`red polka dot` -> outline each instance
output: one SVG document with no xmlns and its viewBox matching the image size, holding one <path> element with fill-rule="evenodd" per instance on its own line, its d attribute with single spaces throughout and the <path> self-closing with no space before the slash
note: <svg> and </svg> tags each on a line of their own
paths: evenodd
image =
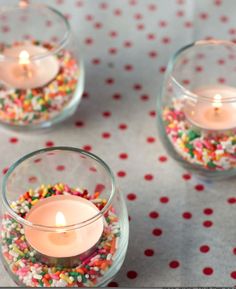
<svg viewBox="0 0 236 289">
<path fill-rule="evenodd" d="M 100 59 L 96 58 L 95 58 L 93 59 L 92 60 L 92 64 L 96 65 L 100 64 Z"/>
<path fill-rule="evenodd" d="M 155 51 L 150 51 L 148 54 L 150 58 L 156 58 L 158 55 L 159 54 Z"/>
<path fill-rule="evenodd" d="M 119 100 L 123 97 L 122 96 L 120 93 L 114 93 L 116 94 L 112 94 L 114 95 L 112 96 L 114 100 Z"/>
<path fill-rule="evenodd" d="M 204 185 L 201 184 L 198 184 L 195 186 L 195 190 L 199 191 L 203 191 L 205 188 L 204 189 Z"/>
<path fill-rule="evenodd" d="M 166 70 L 166 66 L 162 66 L 159 68 L 159 72 L 162 74 L 164 74 Z"/>
<path fill-rule="evenodd" d="M 230 272 L 232 273 L 230 275 L 232 279 L 236 279 L 236 271 L 232 271 L 234 272 Z"/>
<path fill-rule="evenodd" d="M 146 249 L 144 252 L 145 256 L 150 257 L 154 255 L 154 250 L 152 249 Z"/>
<path fill-rule="evenodd" d="M 195 71 L 198 72 L 202 72 L 203 71 L 203 67 L 201 66 L 196 66 Z"/>
<path fill-rule="evenodd" d="M 171 41 L 172 40 L 168 37 L 163 37 L 162 40 L 161 40 L 163 44 L 169 44 Z"/>
<path fill-rule="evenodd" d="M 211 227 L 212 227 L 213 223 L 212 221 L 208 220 L 207 220 L 203 222 L 203 226 L 208 228 Z"/>
<path fill-rule="evenodd" d="M 228 198 L 227 202 L 230 204 L 232 204 L 236 203 L 236 198 L 234 197 L 230 197 L 232 198 Z"/>
<path fill-rule="evenodd" d="M 149 112 L 149 115 L 152 117 L 156 117 L 156 111 L 153 110 Z"/>
<path fill-rule="evenodd" d="M 132 193 L 130 193 L 127 195 L 127 199 L 130 201 L 132 201 L 136 200 L 137 197 L 136 194 Z"/>
<path fill-rule="evenodd" d="M 116 54 L 117 53 L 117 49 L 115 48 L 109 48 L 108 52 L 111 54 Z"/>
<path fill-rule="evenodd" d="M 162 26 L 162 28 L 167 26 L 167 22 L 164 20 L 160 20 L 158 24 L 161 28 Z"/>
<path fill-rule="evenodd" d="M 54 142 L 52 141 L 48 141 L 45 143 L 46 147 L 53 147 L 54 146 Z"/>
<path fill-rule="evenodd" d="M 83 148 L 83 150 L 88 151 L 88 152 L 92 150 L 92 147 L 89 145 L 84 145 Z"/>
<path fill-rule="evenodd" d="M 214 271 L 213 270 L 211 267 L 206 267 L 202 270 L 203 274 L 208 275 L 212 275 Z"/>
<path fill-rule="evenodd" d="M 142 85 L 137 83 L 138 84 L 134 84 L 133 87 L 134 90 L 141 90 L 142 89 Z"/>
<path fill-rule="evenodd" d="M 184 180 L 190 180 L 191 179 L 191 175 L 189 174 L 183 174 L 182 177 Z"/>
<path fill-rule="evenodd" d="M 201 247 L 200 245 L 200 249 L 199 247 L 200 252 L 205 253 L 209 252 L 210 248 L 208 245 L 202 245 Z"/>
<path fill-rule="evenodd" d="M 109 34 L 110 37 L 114 38 L 118 36 L 118 32 L 114 31 L 111 31 Z"/>
<path fill-rule="evenodd" d="M 130 279 L 135 279 L 138 275 L 136 271 L 128 271 L 127 273 L 127 277 Z"/>
<path fill-rule="evenodd" d="M 37 177 L 35 176 L 30 176 L 28 179 L 29 184 L 30 183 L 34 183 L 37 182 Z"/>
<path fill-rule="evenodd" d="M 75 126 L 78 127 L 83 127 L 84 126 L 84 122 L 80 121 L 76 121 Z"/>
<path fill-rule="evenodd" d="M 83 92 L 82 96 L 84 99 L 89 98 L 89 93 L 85 91 L 86 92 Z"/>
<path fill-rule="evenodd" d="M 172 269 L 175 269 L 179 267 L 180 266 L 180 262 L 176 260 L 174 260 L 169 263 L 169 267 Z"/>
<path fill-rule="evenodd" d="M 132 71 L 133 69 L 133 65 L 129 64 L 126 64 L 124 67 L 125 70 L 128 71 Z"/>
<path fill-rule="evenodd" d="M 124 42 L 124 47 L 128 48 L 132 47 L 133 44 L 131 43 L 133 42 L 127 41 Z"/>
<path fill-rule="evenodd" d="M 93 39 L 91 38 L 87 38 L 84 40 L 85 44 L 90 45 L 94 44 L 93 43 Z"/>
<path fill-rule="evenodd" d="M 5 175 L 7 172 L 9 168 L 5 168 L 2 170 L 2 174 Z"/>
<path fill-rule="evenodd" d="M 111 116 L 111 112 L 107 111 L 106 111 L 104 112 L 103 113 L 103 117 L 107 118 Z"/>
<path fill-rule="evenodd" d="M 154 176 L 153 178 L 153 175 L 149 174 L 146 174 L 144 177 L 145 180 L 149 181 L 153 180 Z"/>
<path fill-rule="evenodd" d="M 107 132 L 103 132 L 105 133 L 102 133 L 102 137 L 106 139 L 110 138 L 111 136 L 111 134 Z"/>
<path fill-rule="evenodd" d="M 148 101 L 149 100 L 149 96 L 147 95 L 141 95 L 140 98 L 142 101 Z"/>
<path fill-rule="evenodd" d="M 236 255 L 236 247 L 235 248 L 234 247 L 232 251 L 234 255 Z"/>
<path fill-rule="evenodd" d="M 151 33 L 147 34 L 147 39 L 152 40 L 153 40 L 157 37 L 154 35 L 156 34 Z"/>
<path fill-rule="evenodd" d="M 127 125 L 122 123 L 122 124 L 119 125 L 119 129 L 122 130 L 126 130 L 127 129 Z"/>
<path fill-rule="evenodd" d="M 161 203 L 168 203 L 169 202 L 169 198 L 164 196 L 165 197 L 161 197 L 160 200 Z"/>
<path fill-rule="evenodd" d="M 125 177 L 126 176 L 126 172 L 124 171 L 119 171 L 118 173 L 117 171 L 117 176 L 120 177 Z"/>
<path fill-rule="evenodd" d="M 57 171 L 64 171 L 65 170 L 65 166 L 63 165 L 58 165 L 56 168 Z"/>
<path fill-rule="evenodd" d="M 165 156 L 161 156 L 157 159 L 161 162 L 166 162 L 167 161 L 167 157 Z"/>
<path fill-rule="evenodd" d="M 213 209 L 209 208 L 205 208 L 203 211 L 204 214 L 209 215 L 213 214 Z"/>
<path fill-rule="evenodd" d="M 14 137 L 11 137 L 9 140 L 10 143 L 17 143 L 18 142 L 18 138 Z"/>
<path fill-rule="evenodd" d="M 153 137 L 149 137 L 145 140 L 149 143 L 153 143 L 157 140 Z"/>
<path fill-rule="evenodd" d="M 203 19 L 201 20 L 206 20 L 208 18 L 208 14 L 204 12 L 199 14 L 199 18 Z"/>
<path fill-rule="evenodd" d="M 106 84 L 111 85 L 115 83 L 113 82 L 115 82 L 113 78 L 108 78 L 105 80 Z"/>
<path fill-rule="evenodd" d="M 40 158 L 38 158 L 34 160 L 34 163 L 38 163 L 42 161 L 42 159 Z"/>
<path fill-rule="evenodd" d="M 159 217 L 159 213 L 155 211 L 153 211 L 149 213 L 149 217 L 153 219 L 157 219 Z"/>
<path fill-rule="evenodd" d="M 103 25 L 101 24 L 103 23 L 97 22 L 94 24 L 94 28 L 97 29 L 101 29 Z M 99 60 L 99 63 L 93 63 L 95 64 L 99 64 L 100 62 Z"/>
<path fill-rule="evenodd" d="M 122 10 L 120 9 L 116 9 L 113 11 L 114 15 L 118 16 L 122 15 Z"/>
<path fill-rule="evenodd" d="M 184 212 L 182 215 L 183 218 L 186 219 L 191 219 L 192 217 L 192 213 L 190 212 Z"/>
<path fill-rule="evenodd" d="M 118 283 L 114 281 L 110 282 L 109 282 L 107 286 L 110 287 L 119 287 Z"/>
<path fill-rule="evenodd" d="M 128 154 L 126 153 L 121 153 L 119 156 L 120 159 L 127 159 L 128 158 Z"/>
<path fill-rule="evenodd" d="M 154 228 L 156 229 L 153 229 L 152 233 L 153 235 L 159 237 L 157 236 L 161 236 L 163 232 L 162 233 L 162 229 L 158 228 Z"/>
</svg>

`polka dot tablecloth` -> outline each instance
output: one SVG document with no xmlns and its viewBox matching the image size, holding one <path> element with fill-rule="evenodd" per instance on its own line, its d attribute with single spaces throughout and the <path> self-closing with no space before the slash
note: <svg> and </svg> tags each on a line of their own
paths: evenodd
<svg viewBox="0 0 236 289">
<path fill-rule="evenodd" d="M 165 286 L 236 286 L 236 196 L 234 179 L 218 183 L 205 182 L 180 168 L 167 154 L 160 142 L 156 126 L 156 99 L 159 94 L 166 66 L 171 54 L 184 45 L 198 39 L 208 39 L 212 37 L 236 41 L 236 25 L 235 14 L 236 4 L 234 0 L 156 0 L 53 0 L 46 1 L 64 13 L 71 23 L 80 41 L 80 46 L 85 58 L 86 76 L 86 85 L 82 100 L 75 115 L 61 125 L 43 133 L 17 133 L 1 129 L 1 158 L 0 167 L 3 176 L 10 164 L 28 152 L 44 147 L 56 145 L 65 145 L 79 147 L 97 154 L 107 162 L 115 173 L 119 186 L 126 198 L 130 217 L 130 241 L 126 259 L 122 268 L 110 286 L 138 287 Z M 15 286 L 0 266 L 1 286 Z M 7 33 L 10 29 L 1 19 L 0 26 L 1 33 Z M 1 5 L 9 1 L 0 0 Z"/>
</svg>

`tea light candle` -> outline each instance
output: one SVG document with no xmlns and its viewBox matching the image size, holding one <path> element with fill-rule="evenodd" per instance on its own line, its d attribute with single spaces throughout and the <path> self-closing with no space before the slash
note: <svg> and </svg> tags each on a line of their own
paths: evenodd
<svg viewBox="0 0 236 289">
<path fill-rule="evenodd" d="M 0 62 L 0 78 L 3 83 L 8 86 L 20 89 L 30 89 L 44 86 L 51 81 L 57 76 L 59 69 L 59 63 L 56 57 L 52 54 L 48 55 L 49 51 L 44 47 L 31 44 L 22 44 L 5 48 L 3 56 L 6 57 L 7 61 Z M 37 55 L 36 59 L 33 58 Z"/>
<path fill-rule="evenodd" d="M 236 88 L 228 86 L 210 86 L 199 88 L 193 92 L 198 96 L 207 98 L 207 102 L 202 99 L 186 99 L 184 106 L 184 111 L 187 118 L 192 124 L 203 129 L 210 130 L 227 130 L 232 129 L 236 127 L 236 103 L 231 100 L 236 97 Z M 208 100 L 211 99 L 211 101 Z"/>
<path fill-rule="evenodd" d="M 81 197 L 70 195 L 59 195 L 39 200 L 29 212 L 26 217 L 26 219 L 36 225 L 39 225 L 53 227 L 51 231 L 45 231 L 25 226 L 25 237 L 29 244 L 38 252 L 47 256 L 59 258 L 73 257 L 85 253 L 96 245 L 100 239 L 104 228 L 103 218 L 101 217 L 86 226 L 79 227 L 81 228 L 68 230 L 68 228 L 62 228 L 65 226 L 75 225 L 79 223 L 87 221 L 99 213 L 99 210 L 92 202 Z"/>
</svg>

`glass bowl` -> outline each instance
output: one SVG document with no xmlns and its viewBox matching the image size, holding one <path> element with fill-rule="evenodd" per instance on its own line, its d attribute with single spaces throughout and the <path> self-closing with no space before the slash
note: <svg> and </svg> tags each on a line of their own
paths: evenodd
<svg viewBox="0 0 236 289">
<path fill-rule="evenodd" d="M 75 148 L 63 147 L 56 147 L 36 151 L 25 156 L 11 166 L 4 178 L 2 190 L 2 224 L 1 255 L 4 266 L 15 283 L 20 286 L 39 287 L 88 287 L 105 286 L 119 270 L 124 260 L 127 250 L 129 231 L 128 216 L 125 202 L 115 183 L 113 174 L 108 166 L 97 156 Z"/>
<path fill-rule="evenodd" d="M 80 101 L 84 86 L 84 73 L 82 61 L 79 54 L 78 44 L 67 20 L 61 13 L 54 9 L 43 4 L 30 4 L 20 1 L 18 6 L 2 6 L 0 9 L 0 21 L 5 29 L 5 33 L 0 33 L 0 124 L 16 129 L 28 129 L 48 127 L 65 119 L 74 113 Z"/>
<path fill-rule="evenodd" d="M 236 83 L 235 79 L 236 65 L 236 45 L 230 41 L 212 40 L 206 41 L 198 41 L 182 48 L 172 57 L 168 65 L 161 94 L 158 96 L 157 103 L 158 125 L 161 138 L 166 149 L 172 157 L 187 169 L 196 173 L 205 178 L 221 178 L 230 177 L 236 174 Z"/>
</svg>

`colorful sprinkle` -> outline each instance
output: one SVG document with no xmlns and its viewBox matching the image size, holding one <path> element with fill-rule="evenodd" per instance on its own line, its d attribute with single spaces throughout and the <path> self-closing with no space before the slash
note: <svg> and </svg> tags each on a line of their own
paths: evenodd
<svg viewBox="0 0 236 289">
<path fill-rule="evenodd" d="M 111 206 L 104 216 L 105 227 L 100 241 L 95 252 L 84 260 L 76 267 L 51 266 L 40 262 L 37 258 L 36 252 L 30 247 L 25 239 L 23 226 L 14 219 L 8 214 L 3 215 L 2 230 L 2 254 L 6 263 L 19 282 L 25 286 L 34 287 L 93 287 L 99 283 L 99 279 L 112 267 L 119 242 L 120 232 L 119 220 L 114 212 L 114 208 Z M 53 185 L 43 185 L 34 190 L 30 190 L 19 197 L 19 199 L 11 204 L 12 209 L 23 219 L 34 204 L 41 199 L 57 195 L 72 194 L 89 200 L 95 204 L 99 210 L 103 209 L 107 202 L 105 199 L 101 199 L 98 192 L 93 195 L 89 195 L 88 191 L 84 190 L 71 188 L 67 185 L 60 183 Z"/>
<path fill-rule="evenodd" d="M 11 88 L 1 85 L 0 96 L 0 120 L 8 124 L 17 125 L 21 125 L 38 124 L 50 120 L 58 115 L 70 102 L 76 89 L 79 75 L 79 69 L 77 61 L 68 50 L 62 50 L 56 54 L 56 56 L 60 64 L 60 68 L 59 72 L 54 80 L 42 87 L 31 89 L 19 89 Z M 41 43 L 37 41 L 31 41 L 35 45 L 40 45 L 50 50 L 54 49 L 52 45 L 47 43 Z M 16 46 L 23 43 L 16 42 L 11 46 Z"/>
<path fill-rule="evenodd" d="M 215 133 L 198 129 L 188 122 L 182 109 L 183 105 L 181 100 L 173 100 L 173 107 L 165 107 L 163 111 L 163 120 L 165 125 L 166 133 L 172 145 L 179 155 L 186 161 L 192 164 L 203 167 L 208 170 L 212 170 L 223 171 L 232 169 L 236 167 L 236 131 L 234 130 L 219 133 Z"/>
</svg>

